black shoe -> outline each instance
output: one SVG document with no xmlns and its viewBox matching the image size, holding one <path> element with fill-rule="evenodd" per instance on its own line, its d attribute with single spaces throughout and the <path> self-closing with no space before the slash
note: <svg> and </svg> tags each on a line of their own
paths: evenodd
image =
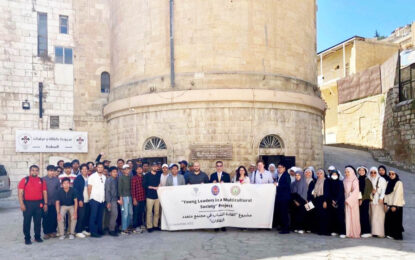
<svg viewBox="0 0 415 260">
<path fill-rule="evenodd" d="M 35 241 L 39 243 L 42 243 L 44 241 L 40 238 L 35 238 Z"/>
<path fill-rule="evenodd" d="M 214 230 L 215 232 L 219 232 L 220 229 L 219 228 L 215 228 Z"/>
<path fill-rule="evenodd" d="M 118 235 L 119 234 L 114 231 L 109 231 L 109 235 L 112 236 L 117 237 Z"/>
<path fill-rule="evenodd" d="M 221 230 L 221 231 L 225 231 L 223 232 L 227 231 L 226 227 L 222 227 Z"/>
<path fill-rule="evenodd" d="M 153 230 L 156 231 L 161 231 L 161 228 L 159 227 L 154 227 Z"/>
<path fill-rule="evenodd" d="M 279 234 L 289 234 L 291 232 L 287 231 L 280 231 Z"/>
<path fill-rule="evenodd" d="M 147 232 L 152 233 L 154 231 L 153 228 L 149 228 L 148 230 L 147 228 Z"/>
<path fill-rule="evenodd" d="M 25 244 L 27 245 L 31 245 L 32 243 L 30 239 L 29 240 L 25 240 Z"/>
<path fill-rule="evenodd" d="M 91 233 L 91 237 L 98 238 L 99 238 L 101 237 L 102 236 L 97 233 Z"/>
</svg>

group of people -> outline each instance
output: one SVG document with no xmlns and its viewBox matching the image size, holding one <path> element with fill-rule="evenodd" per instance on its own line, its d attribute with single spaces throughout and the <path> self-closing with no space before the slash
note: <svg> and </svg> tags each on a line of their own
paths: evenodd
<svg viewBox="0 0 415 260">
<path fill-rule="evenodd" d="M 324 169 L 315 170 L 311 167 L 304 169 L 293 167 L 287 170 L 284 163 L 270 164 L 267 171 L 263 160 L 251 165 L 247 169 L 240 165 L 233 174 L 225 173 L 223 161 L 215 162 L 216 172 L 209 175 L 202 171 L 198 162 L 189 164 L 185 160 L 170 165 L 154 162 L 138 161 L 118 159 L 116 166 L 111 166 L 108 160 L 100 162 L 101 154 L 96 161 L 82 164 L 77 159 L 70 162 L 59 161 L 56 165 L 47 166 L 47 176 L 39 178 L 39 167 L 33 164 L 29 169 L 29 176 L 22 179 L 18 185 L 19 200 L 24 219 L 23 230 L 26 244 L 31 244 L 30 228 L 33 217 L 34 227 L 34 240 L 38 242 L 57 237 L 62 240 L 68 238 L 100 237 L 105 234 L 114 235 L 159 231 L 161 206 L 157 193 L 158 187 L 211 183 L 272 184 L 276 186 L 273 226 L 283 234 L 293 231 L 301 234 L 312 232 L 321 235 L 328 235 L 354 238 L 375 236 L 402 239 L 402 210 L 404 203 L 403 185 L 395 171 L 387 171 L 384 166 L 370 168 L 346 166 L 344 179 L 340 171 L 331 166 L 326 174 Z M 41 239 L 41 225 L 44 235 Z"/>
</svg>

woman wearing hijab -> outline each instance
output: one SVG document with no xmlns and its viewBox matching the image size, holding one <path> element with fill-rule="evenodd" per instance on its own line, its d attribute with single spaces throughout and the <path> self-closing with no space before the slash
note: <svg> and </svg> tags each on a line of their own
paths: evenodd
<svg viewBox="0 0 415 260">
<path fill-rule="evenodd" d="M 291 212 L 292 228 L 294 232 L 302 234 L 304 233 L 305 208 L 304 206 L 307 200 L 307 194 L 308 186 L 302 171 L 298 169 L 295 174 L 295 181 L 291 185 L 291 198 L 292 210 Z"/>
<path fill-rule="evenodd" d="M 387 170 L 385 166 L 384 165 L 380 165 L 378 168 L 378 172 L 381 177 L 382 177 L 387 181 L 389 181 L 389 176 L 387 174 Z"/>
<path fill-rule="evenodd" d="M 316 180 L 315 182 L 314 178 L 313 173 L 311 169 L 307 169 L 304 171 L 304 175 L 307 185 L 307 202 L 312 201 L 314 197 L 313 198 L 312 192 L 314 189 Z M 310 210 L 305 212 L 305 230 L 307 233 L 316 232 L 315 224 L 315 210 Z"/>
<path fill-rule="evenodd" d="M 384 201 L 385 201 L 386 214 L 385 221 L 385 235 L 391 239 L 402 240 L 402 233 L 404 230 L 402 223 L 403 217 L 403 206 L 405 205 L 403 184 L 396 172 L 390 169 L 389 174 L 390 179 L 387 184 Z"/>
<path fill-rule="evenodd" d="M 370 204 L 371 226 L 371 231 L 373 236 L 383 237 L 385 236 L 384 229 L 385 214 L 383 201 L 387 184 L 385 179 L 379 175 L 378 171 L 376 167 L 372 167 L 370 170 L 369 180 L 371 181 L 373 187 L 371 195 L 372 200 Z"/>
<path fill-rule="evenodd" d="M 360 225 L 359 208 L 359 182 L 356 176 L 356 173 L 353 167 L 345 167 L 345 178 L 343 182 L 344 186 L 345 198 L 346 232 L 346 236 L 350 238 L 360 238 L 361 229 Z"/>
<path fill-rule="evenodd" d="M 346 238 L 345 215 L 345 205 L 344 207 L 345 199 L 344 186 L 342 181 L 339 180 L 339 174 L 337 170 L 332 170 L 328 183 L 328 202 L 330 225 L 330 231 L 332 236 L 335 236 L 339 234 L 341 238 Z"/>
<path fill-rule="evenodd" d="M 309 195 L 309 201 L 312 201 L 313 205 L 314 205 L 315 209 L 309 211 L 306 213 L 311 213 L 312 218 L 308 222 L 313 223 L 312 227 L 313 229 L 312 231 L 320 235 L 329 235 L 328 207 L 329 188 L 328 179 L 326 179 L 326 175 L 323 169 L 319 169 L 317 172 L 317 179 L 313 188 L 313 189 Z"/>
<path fill-rule="evenodd" d="M 362 238 L 366 238 L 371 237 L 371 230 L 369 214 L 370 195 L 373 189 L 371 181 L 367 178 L 368 170 L 366 167 L 362 166 L 357 168 L 359 184 L 359 193 L 360 191 L 359 200 L 359 205 L 360 221 Z"/>
</svg>

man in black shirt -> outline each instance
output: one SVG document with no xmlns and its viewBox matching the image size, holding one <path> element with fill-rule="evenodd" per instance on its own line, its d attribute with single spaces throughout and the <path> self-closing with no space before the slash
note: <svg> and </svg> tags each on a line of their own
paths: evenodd
<svg viewBox="0 0 415 260">
<path fill-rule="evenodd" d="M 157 174 L 157 163 L 153 163 L 150 172 L 144 175 L 143 184 L 146 194 L 146 206 L 147 212 L 146 219 L 147 231 L 150 232 L 161 229 L 158 227 L 160 208 L 160 204 L 157 193 L 157 190 L 160 184 L 160 174 Z M 153 214 L 153 207 L 154 209 L 154 217 Z"/>
<path fill-rule="evenodd" d="M 64 226 L 66 216 L 69 211 L 69 217 L 71 218 L 69 222 L 69 239 L 74 239 L 75 228 L 77 221 L 77 212 L 78 202 L 76 194 L 73 188 L 70 187 L 70 179 L 65 177 L 62 181 L 62 188 L 58 192 L 56 203 L 56 207 L 58 222 L 58 228 L 60 237 L 58 238 L 61 240 L 65 239 Z"/>
</svg>

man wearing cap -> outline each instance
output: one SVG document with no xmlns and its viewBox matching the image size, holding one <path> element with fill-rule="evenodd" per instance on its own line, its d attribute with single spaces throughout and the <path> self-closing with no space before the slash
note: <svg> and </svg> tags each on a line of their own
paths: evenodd
<svg viewBox="0 0 415 260">
<path fill-rule="evenodd" d="M 46 183 L 42 179 L 38 177 L 39 172 L 39 168 L 36 164 L 29 167 L 30 176 L 24 178 L 19 182 L 18 187 L 18 196 L 21 210 L 23 213 L 23 231 L 25 238 L 25 244 L 27 245 L 31 244 L 31 239 L 30 234 L 32 217 L 34 222 L 35 242 L 44 242 L 41 238 L 41 225 L 42 207 L 45 212 L 48 210 L 47 189 Z"/>
<path fill-rule="evenodd" d="M 169 169 L 167 164 L 163 164 L 162 167 L 162 174 L 160 174 L 160 186 L 166 186 L 166 182 L 169 175 Z"/>
<path fill-rule="evenodd" d="M 59 179 L 61 183 L 64 178 L 69 178 L 70 180 L 70 187 L 73 187 L 73 183 L 75 179 L 77 176 L 73 173 L 72 172 L 72 164 L 68 162 L 66 163 L 64 163 L 64 172 L 58 176 Z"/>
<path fill-rule="evenodd" d="M 187 171 L 188 162 L 185 160 L 183 160 L 179 162 L 180 168 L 180 169 L 179 173 L 184 176 L 185 176 L 186 173 L 189 173 L 188 169 Z"/>
<path fill-rule="evenodd" d="M 151 171 L 144 176 L 143 185 L 145 189 L 146 193 L 146 211 L 147 209 L 146 218 L 147 232 L 152 232 L 155 230 L 161 230 L 158 226 L 160 215 L 160 204 L 157 192 L 157 190 L 160 184 L 160 176 L 157 172 L 157 163 L 153 162 L 151 167 Z M 152 214 L 154 209 L 154 215 Z"/>
<path fill-rule="evenodd" d="M 187 184 L 198 184 L 209 183 L 209 178 L 207 175 L 207 174 L 200 170 L 200 164 L 197 162 L 195 162 L 194 165 L 194 172 L 190 172 L 190 174 L 188 174 L 188 177 L 186 181 Z"/>
<path fill-rule="evenodd" d="M 183 175 L 179 174 L 178 175 L 179 169 L 179 168 L 177 164 L 172 164 L 170 167 L 171 174 L 167 177 L 166 186 L 174 186 L 185 185 L 185 179 Z"/>
<path fill-rule="evenodd" d="M 131 184 L 130 167 L 128 164 L 124 164 L 122 168 L 123 173 L 120 177 L 119 175 L 118 186 L 118 192 L 120 199 L 122 223 L 122 230 L 121 234 L 127 234 L 129 233 L 128 229 L 131 223 L 132 217 L 132 209 L 131 188 Z"/>
<path fill-rule="evenodd" d="M 57 215 L 56 211 L 55 204 L 60 186 L 60 182 L 56 175 L 56 168 L 52 165 L 47 165 L 47 176 L 42 178 L 45 183 L 47 187 L 48 203 L 48 210 L 44 214 L 42 223 L 44 235 L 44 239 L 48 239 L 51 238 L 56 237 L 57 229 Z"/>
</svg>

